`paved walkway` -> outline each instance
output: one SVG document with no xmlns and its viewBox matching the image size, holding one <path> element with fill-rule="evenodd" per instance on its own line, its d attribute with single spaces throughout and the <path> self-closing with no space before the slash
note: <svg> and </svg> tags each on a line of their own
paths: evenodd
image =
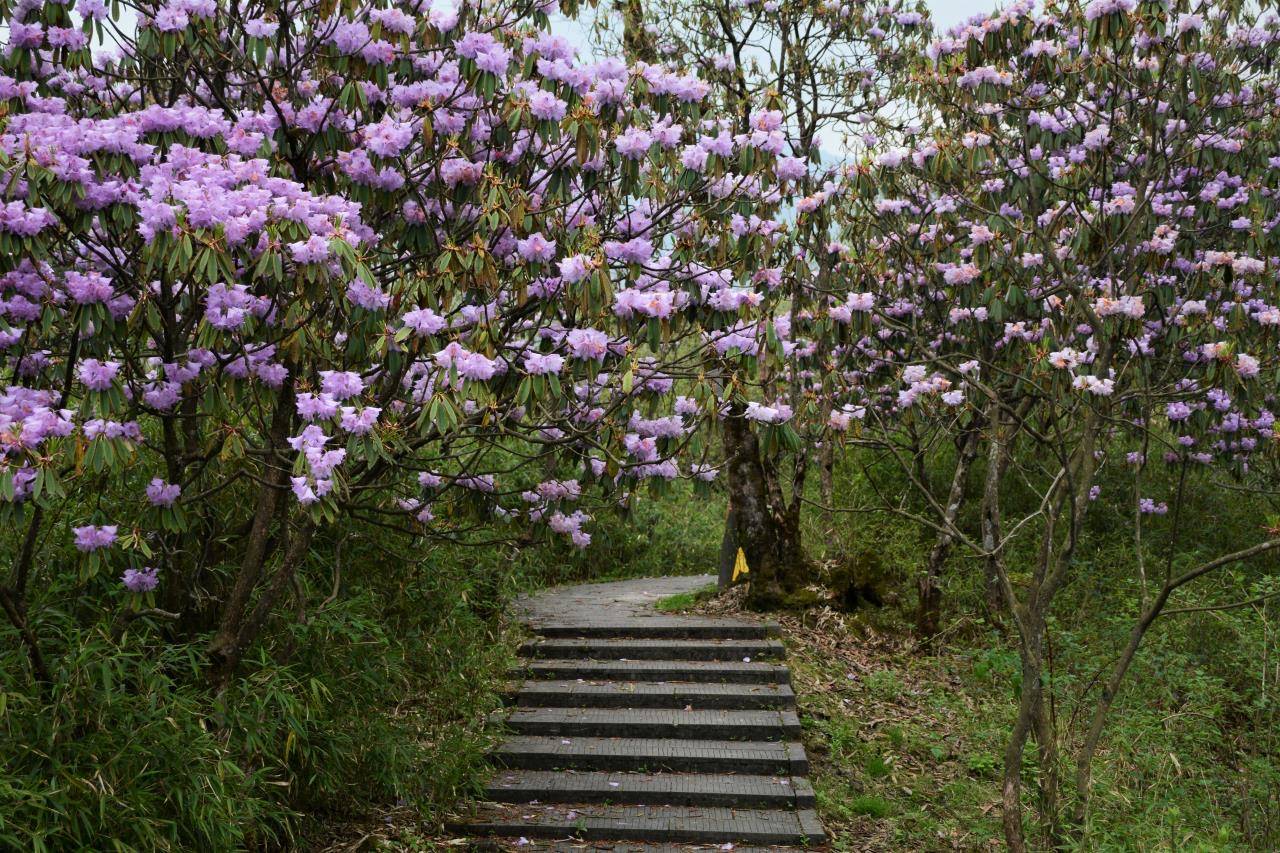
<svg viewBox="0 0 1280 853">
<path fill-rule="evenodd" d="M 506 726 L 511 735 L 492 754 L 500 769 L 487 785 L 487 799 L 468 823 L 455 828 L 471 836 L 490 838 L 494 848 L 636 851 L 719 849 L 749 850 L 824 844 L 825 835 L 816 815 L 790 682 L 775 625 L 744 619 L 664 615 L 653 608 L 658 599 L 714 584 L 714 575 L 636 580 L 557 588 L 519 599 L 518 612 L 537 637 L 521 647 L 522 666 L 513 675 Z"/>
</svg>

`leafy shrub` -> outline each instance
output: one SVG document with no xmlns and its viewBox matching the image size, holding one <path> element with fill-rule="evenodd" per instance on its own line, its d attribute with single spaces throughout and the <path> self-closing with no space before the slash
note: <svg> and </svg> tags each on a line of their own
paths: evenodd
<svg viewBox="0 0 1280 853">
<path fill-rule="evenodd" d="M 87 630 L 40 600 L 45 618 L 64 620 L 45 629 L 61 640 L 53 684 L 46 695 L 30 687 L 20 646 L 7 640 L 0 648 L 0 736 L 7 748 L 0 780 L 0 847 L 37 850 L 98 849 L 107 838 L 119 849 L 221 850 L 299 844 L 312 823 L 365 812 L 372 806 L 405 801 L 415 804 L 428 824 L 477 786 L 488 741 L 484 727 L 510 654 L 499 623 L 476 612 L 471 592 L 494 581 L 471 572 L 463 550 L 437 549 L 422 560 L 402 553 L 387 561 L 385 537 L 349 550 L 345 595 L 330 598 L 334 578 L 324 560 L 312 559 L 303 574 L 294 613 L 273 623 L 264 642 L 246 662 L 243 677 L 215 696 L 206 688 L 202 639 L 176 644 L 166 638 L 167 623 L 146 616 L 137 620 L 115 639 L 108 616 L 80 603 Z M 56 586 L 43 592 L 52 601 L 67 591 Z"/>
</svg>

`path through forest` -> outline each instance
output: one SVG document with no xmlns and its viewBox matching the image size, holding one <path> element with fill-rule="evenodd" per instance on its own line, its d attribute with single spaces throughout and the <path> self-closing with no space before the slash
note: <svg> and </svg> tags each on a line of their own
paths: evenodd
<svg viewBox="0 0 1280 853">
<path fill-rule="evenodd" d="M 652 850 L 691 845 L 775 848 L 822 843 L 826 837 L 817 816 L 791 686 L 776 625 L 747 619 L 664 615 L 653 607 L 660 598 L 700 589 L 716 581 L 711 575 L 634 580 L 557 588 L 521 598 L 518 611 L 535 636 L 520 648 L 521 665 L 513 677 L 506 723 L 509 736 L 492 754 L 499 769 L 486 786 L 487 800 L 462 830 L 471 835 L 497 838 L 522 848 L 575 841 L 575 849 Z"/>
</svg>

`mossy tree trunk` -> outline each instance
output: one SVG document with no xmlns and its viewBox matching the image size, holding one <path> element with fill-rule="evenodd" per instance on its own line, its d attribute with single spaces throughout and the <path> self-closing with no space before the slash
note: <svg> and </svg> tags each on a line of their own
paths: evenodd
<svg viewBox="0 0 1280 853">
<path fill-rule="evenodd" d="M 759 442 L 750 425 L 738 410 L 724 418 L 723 429 L 732 512 L 727 522 L 737 547 L 742 549 L 749 569 L 747 605 L 755 609 L 775 609 L 800 603 L 806 597 L 805 586 L 811 577 L 810 566 L 802 545 L 800 511 L 804 477 L 804 460 L 797 456 L 793 484 L 793 497 L 789 504 L 785 499 L 779 473 L 774 462 L 762 456 Z"/>
<path fill-rule="evenodd" d="M 623 34 L 623 46 L 624 54 L 630 62 L 641 61 L 652 64 L 660 61 L 654 37 L 647 29 L 644 18 L 644 10 L 641 0 L 614 0 L 614 10 L 621 16 L 624 25 Z"/>
</svg>

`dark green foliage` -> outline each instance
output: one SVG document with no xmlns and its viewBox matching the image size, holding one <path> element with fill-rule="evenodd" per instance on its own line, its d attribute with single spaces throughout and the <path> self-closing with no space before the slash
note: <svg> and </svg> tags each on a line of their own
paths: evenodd
<svg viewBox="0 0 1280 853">
<path fill-rule="evenodd" d="M 648 577 L 715 573 L 727 506 L 722 492 L 709 497 L 700 496 L 686 483 L 676 483 L 661 499 L 637 495 L 633 500 L 633 507 L 624 512 L 598 515 L 591 528 L 592 545 L 583 551 L 557 540 L 544 548 L 524 549 L 513 556 L 515 574 L 523 585 L 549 585 L 574 582 L 614 580 L 629 577 Z"/>
<path fill-rule="evenodd" d="M 285 827 L 291 810 L 269 786 L 271 772 L 264 767 L 245 771 L 221 734 L 211 729 L 209 700 L 195 686 L 190 657 L 180 648 L 129 642 L 116 646 L 96 632 L 78 634 L 67 625 L 66 643 L 73 652 L 60 656 L 52 701 L 44 702 L 28 689 L 17 649 L 6 642 L 2 667 L 7 706 L 0 722 L 5 758 L 0 780 L 0 845 L 12 849 L 47 850 L 81 849 L 111 838 L 119 849 L 233 849 L 255 833 L 264 841 Z"/>
<path fill-rule="evenodd" d="M 581 579 L 711 571 L 718 544 L 723 501 L 693 499 L 680 486 L 668 501 L 641 500 L 627 515 L 599 514 L 593 548 L 583 553 L 560 542 L 422 545 L 370 524 L 318 536 L 295 591 L 279 609 L 233 683 L 222 695 L 210 695 L 205 674 L 207 634 L 199 630 L 183 641 L 172 621 L 155 617 L 119 622 L 127 598 L 114 577 L 100 576 L 87 587 L 43 568 L 29 608 L 54 670 L 54 686 L 46 697 L 33 686 L 24 652 L 6 621 L 0 628 L 0 849 L 55 850 L 90 848 L 201 850 L 310 846 L 312 836 L 402 802 L 413 806 L 414 822 L 429 833 L 447 811 L 474 791 L 485 770 L 483 755 L 494 733 L 485 729 L 513 647 L 504 617 L 511 597 L 520 590 Z M 75 565 L 76 553 L 69 547 L 46 551 L 46 565 Z M 214 565 L 205 580 L 213 591 L 225 584 L 229 567 Z"/>
<path fill-rule="evenodd" d="M 37 600 L 32 607 L 45 615 L 44 634 L 57 637 L 55 683 L 47 701 L 31 688 L 20 650 L 8 635 L 0 643 L 0 734 L 5 758 L 0 778 L 0 847 L 27 850 L 110 849 L 234 850 L 249 847 L 305 846 L 300 839 L 313 825 L 403 800 L 416 804 L 428 825 L 477 783 L 488 739 L 483 727 L 509 654 L 492 598 L 505 594 L 481 573 L 473 575 L 459 549 L 434 549 L 417 558 L 369 547 L 355 534 L 343 553 L 347 575 L 337 580 L 345 593 L 328 600 L 334 580 L 319 548 L 290 610 L 277 621 L 226 693 L 210 696 L 202 671 L 204 637 L 176 645 L 163 637 L 169 625 L 146 618 L 133 622 L 117 643 L 106 629 L 108 612 L 88 631 Z M 59 587 L 41 592 L 56 601 Z"/>
</svg>

